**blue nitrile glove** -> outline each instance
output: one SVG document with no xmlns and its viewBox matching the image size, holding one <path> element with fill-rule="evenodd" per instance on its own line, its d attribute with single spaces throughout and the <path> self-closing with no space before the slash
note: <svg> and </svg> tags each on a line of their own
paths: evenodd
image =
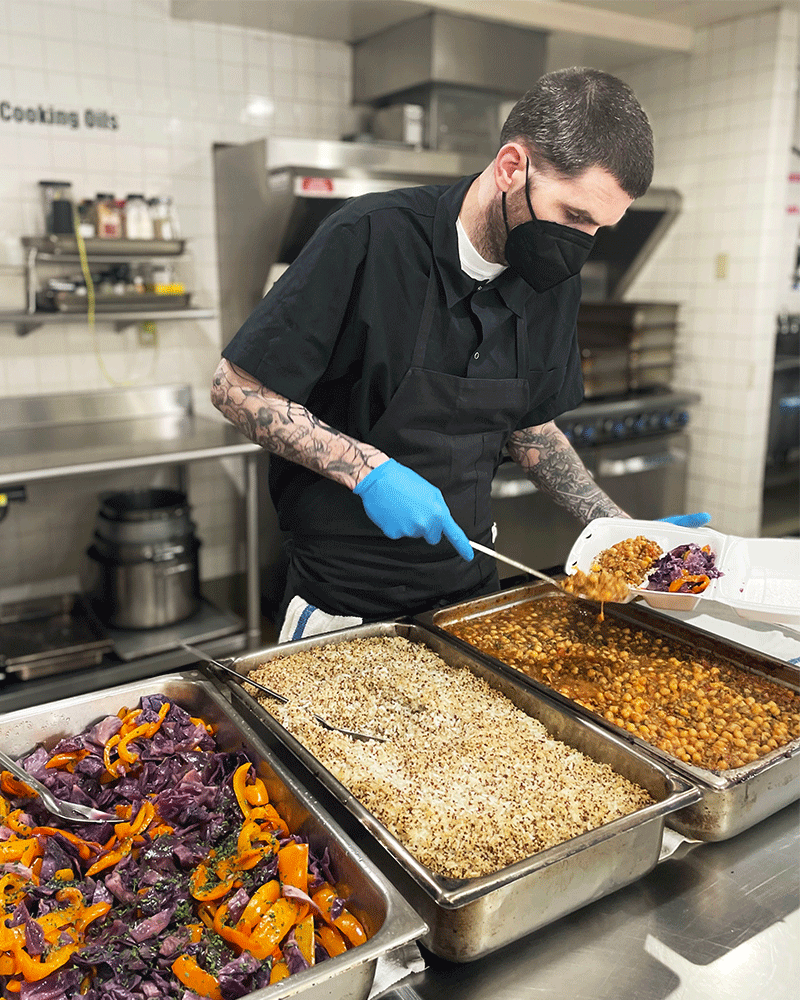
<svg viewBox="0 0 800 1000">
<path fill-rule="evenodd" d="M 695 528 L 705 526 L 711 519 L 711 515 L 704 512 L 698 513 L 672 516 L 659 519 L 658 520 L 689 528 Z"/>
<path fill-rule="evenodd" d="M 409 468 L 390 458 L 369 473 L 352 491 L 360 497 L 367 515 L 389 538 L 396 539 L 403 537 L 423 538 L 430 544 L 437 544 L 444 535 L 465 560 L 471 561 L 474 554 L 466 536 L 451 515 L 440 490 Z"/>
</svg>

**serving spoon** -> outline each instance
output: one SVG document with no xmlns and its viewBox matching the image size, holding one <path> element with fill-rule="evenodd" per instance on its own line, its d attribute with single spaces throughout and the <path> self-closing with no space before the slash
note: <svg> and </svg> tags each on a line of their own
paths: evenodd
<svg viewBox="0 0 800 1000">
<path fill-rule="evenodd" d="M 285 696 L 254 680 L 245 675 L 241 674 L 230 666 L 212 657 L 202 650 L 185 643 L 180 643 L 183 648 L 208 664 L 233 676 L 242 684 L 249 684 L 274 699 L 282 703 L 288 703 L 289 699 Z M 366 741 L 389 742 L 386 738 L 375 735 L 359 732 L 335 725 L 315 713 L 311 712 L 312 717 L 321 725 L 328 730 L 337 732 L 357 740 Z"/>
<path fill-rule="evenodd" d="M 502 562 L 551 584 L 564 592 L 564 586 L 558 581 L 552 577 L 506 556 L 501 554 L 495 550 L 473 541 L 469 540 L 470 547 L 479 552 L 490 556 Z"/>
<path fill-rule="evenodd" d="M 44 805 L 49 812 L 65 820 L 80 823 L 92 823 L 119 822 L 119 816 L 91 807 L 82 804 L 69 802 L 56 797 L 44 784 L 30 774 L 12 758 L 0 751 L 0 764 L 2 768 L 9 771 L 36 792 Z"/>
<path fill-rule="evenodd" d="M 603 603 L 616 603 L 622 598 L 616 594 L 603 597 L 590 597 L 582 593 L 567 589 L 563 583 L 535 569 L 499 553 L 492 549 L 470 540 L 469 544 L 475 550 L 490 556 L 502 562 L 551 584 L 568 596 L 581 600 L 599 600 Z"/>
</svg>

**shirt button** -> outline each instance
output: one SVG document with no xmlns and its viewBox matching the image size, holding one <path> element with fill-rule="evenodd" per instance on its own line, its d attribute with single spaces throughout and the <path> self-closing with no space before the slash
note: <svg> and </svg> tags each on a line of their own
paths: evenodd
<svg viewBox="0 0 800 1000">
<path fill-rule="evenodd" d="M 480 358 L 480 354 L 477 350 L 472 357 L 476 360 L 477 360 Z"/>
</svg>

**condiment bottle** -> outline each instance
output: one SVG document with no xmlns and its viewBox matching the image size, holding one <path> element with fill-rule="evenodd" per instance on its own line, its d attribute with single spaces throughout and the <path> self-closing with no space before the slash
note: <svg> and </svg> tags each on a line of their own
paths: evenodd
<svg viewBox="0 0 800 1000">
<path fill-rule="evenodd" d="M 127 195 L 125 203 L 125 211 L 124 222 L 125 236 L 130 239 L 153 239 L 154 229 L 147 202 L 142 194 L 132 193 Z"/>
<path fill-rule="evenodd" d="M 116 239 L 122 237 L 122 215 L 112 193 L 101 193 L 96 194 L 95 207 L 95 224 L 97 237 L 106 239 Z"/>
</svg>

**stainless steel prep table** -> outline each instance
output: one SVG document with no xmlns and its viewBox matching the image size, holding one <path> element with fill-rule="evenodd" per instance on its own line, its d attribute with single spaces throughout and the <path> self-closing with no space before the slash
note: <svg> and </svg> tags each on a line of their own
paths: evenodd
<svg viewBox="0 0 800 1000">
<path fill-rule="evenodd" d="M 381 1000 L 724 1000 L 796 1000 L 800 995 L 800 923 L 798 863 L 800 856 L 800 806 L 795 803 L 729 841 L 699 845 L 680 860 L 668 859 L 640 880 L 473 964 L 456 966 L 425 954 L 428 967 Z"/>
<path fill-rule="evenodd" d="M 184 468 L 189 462 L 225 458 L 241 458 L 244 468 L 247 607 L 245 633 L 203 645 L 218 653 L 261 644 L 258 521 L 257 456 L 262 450 L 227 422 L 194 414 L 190 386 L 174 385 L 33 397 L 0 399 L 0 488 L 78 476 L 169 465 L 176 467 L 182 489 L 184 485 Z M 127 665 L 63 674 L 40 681 L 30 681 L 0 695 L 1 712 L 172 669 L 192 659 L 175 643 L 171 650 L 166 648 Z"/>
</svg>

